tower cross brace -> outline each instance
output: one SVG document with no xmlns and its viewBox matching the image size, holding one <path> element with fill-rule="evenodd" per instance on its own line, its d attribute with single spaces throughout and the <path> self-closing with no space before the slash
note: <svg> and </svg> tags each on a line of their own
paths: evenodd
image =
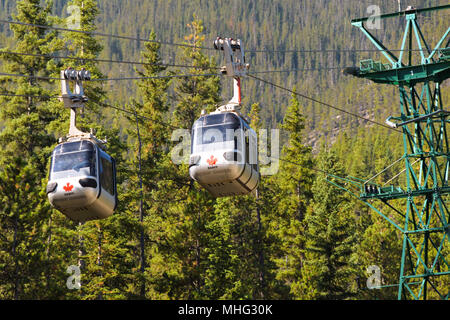
<svg viewBox="0 0 450 320">
<path fill-rule="evenodd" d="M 450 249 L 449 242 L 450 233 L 448 200 L 450 196 L 449 174 L 450 169 L 448 135 L 449 112 L 443 102 L 441 88 L 442 83 L 450 77 L 450 68 L 449 27 L 433 49 L 428 45 L 416 19 L 420 13 L 450 9 L 450 5 L 436 7 L 419 9 L 409 7 L 405 11 L 377 16 L 371 19 L 383 19 L 395 17 L 405 17 L 406 23 L 401 49 L 398 56 L 392 52 L 363 25 L 370 18 L 352 19 L 352 25 L 360 29 L 386 59 L 387 63 L 376 62 L 370 59 L 361 61 L 359 68 L 347 68 L 344 72 L 379 83 L 398 86 L 399 92 L 400 116 L 390 116 L 386 122 L 393 127 L 402 129 L 403 137 L 403 159 L 405 166 L 406 183 L 403 187 L 394 186 L 384 187 L 354 180 L 350 181 L 362 188 L 358 197 L 395 227 L 402 235 L 402 251 L 398 289 L 398 299 L 449 299 L 450 262 L 447 256 Z M 379 200 L 402 216 L 403 221 L 399 222 L 375 207 L 372 200 Z M 399 199 L 406 201 L 404 213 L 389 202 Z M 418 49 L 413 49 L 414 42 Z"/>
</svg>

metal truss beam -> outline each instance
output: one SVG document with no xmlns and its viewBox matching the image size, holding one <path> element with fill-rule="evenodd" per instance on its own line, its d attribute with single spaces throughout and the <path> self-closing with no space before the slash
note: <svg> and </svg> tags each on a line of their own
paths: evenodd
<svg viewBox="0 0 450 320">
<path fill-rule="evenodd" d="M 437 10 L 450 9 L 450 5 L 424 9 L 410 9 L 400 13 L 381 15 L 377 18 L 406 17 L 406 26 L 400 53 L 398 57 L 391 52 L 363 26 L 367 18 L 353 20 L 352 24 L 360 29 L 388 60 L 387 64 L 368 60 L 362 61 L 359 70 L 352 75 L 379 83 L 395 85 L 399 88 L 400 116 L 388 118 L 399 122 L 393 125 L 402 128 L 405 170 L 406 181 L 403 187 L 384 187 L 362 183 L 359 197 L 347 187 L 334 184 L 356 196 L 389 222 L 402 233 L 402 253 L 400 268 L 398 299 L 449 299 L 450 263 L 448 259 L 450 230 L 449 222 L 450 214 L 447 203 L 450 198 L 450 186 L 448 182 L 450 170 L 450 150 L 448 140 L 449 113 L 442 100 L 441 84 L 450 77 L 450 48 L 441 48 L 445 42 L 447 47 L 450 41 L 446 40 L 450 33 L 450 26 L 432 50 L 425 40 L 416 18 L 418 14 Z M 391 209 L 398 213 L 402 222 L 377 208 L 370 202 L 380 200 Z M 401 201 L 402 209 L 396 209 L 392 201 Z M 418 50 L 413 51 L 413 39 L 415 39 Z M 415 65 L 414 61 L 421 61 Z"/>
</svg>

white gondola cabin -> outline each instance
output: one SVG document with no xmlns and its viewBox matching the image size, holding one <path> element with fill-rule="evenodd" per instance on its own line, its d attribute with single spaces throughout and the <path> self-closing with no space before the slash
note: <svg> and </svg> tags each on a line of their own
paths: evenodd
<svg viewBox="0 0 450 320">
<path fill-rule="evenodd" d="M 115 163 L 114 159 L 105 152 L 98 146 L 90 140 L 78 140 L 80 141 L 65 142 L 56 146 L 52 154 L 49 180 L 47 186 L 47 194 L 51 205 L 64 214 L 73 221 L 82 222 L 97 219 L 102 219 L 111 216 L 117 205 L 116 176 Z"/>
<path fill-rule="evenodd" d="M 226 66 L 222 67 L 222 72 L 233 79 L 233 98 L 225 105 L 208 115 L 204 114 L 193 124 L 192 132 L 191 153 L 189 167 L 190 176 L 216 197 L 243 195 L 254 192 L 259 184 L 260 176 L 258 163 L 257 136 L 246 120 L 237 112 L 241 102 L 241 94 L 240 77 L 246 75 L 249 65 L 245 61 L 244 51 L 241 45 L 241 41 L 228 38 L 217 38 L 214 42 L 214 48 L 224 52 L 226 60 Z"/>
<path fill-rule="evenodd" d="M 218 111 L 201 117 L 193 124 L 191 151 L 189 170 L 190 176 L 216 197 L 243 195 L 254 192 L 259 183 L 260 177 L 257 156 L 257 138 L 256 134 L 245 120 L 235 112 L 222 112 Z"/>
</svg>

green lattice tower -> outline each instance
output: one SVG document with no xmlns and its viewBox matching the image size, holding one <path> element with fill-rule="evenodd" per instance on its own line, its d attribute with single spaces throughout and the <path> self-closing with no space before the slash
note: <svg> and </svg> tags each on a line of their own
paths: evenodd
<svg viewBox="0 0 450 320">
<path fill-rule="evenodd" d="M 450 5 L 421 9 L 410 8 L 401 12 L 353 20 L 352 24 L 360 29 L 386 58 L 388 63 L 376 62 L 372 60 L 361 61 L 359 68 L 349 68 L 346 72 L 358 77 L 367 79 L 380 83 L 398 86 L 400 95 L 400 116 L 388 118 L 387 123 L 403 133 L 404 153 L 403 158 L 405 165 L 406 187 L 382 187 L 365 184 L 359 197 L 403 233 L 403 245 L 400 272 L 398 299 L 406 299 L 449 298 L 450 276 L 449 262 L 447 256 L 449 249 L 449 207 L 446 201 L 449 196 L 450 188 L 448 181 L 450 168 L 447 129 L 449 111 L 445 110 L 441 92 L 441 84 L 450 77 L 450 67 L 449 28 L 433 49 L 427 44 L 417 21 L 417 17 L 420 13 L 438 10 L 449 9 Z M 383 19 L 400 16 L 407 19 L 401 49 L 396 56 L 368 31 L 364 23 L 370 19 Z M 391 216 L 384 214 L 372 204 L 373 200 L 380 200 L 396 211 L 404 220 L 400 223 L 395 221 Z M 406 212 L 401 212 L 388 202 L 395 199 L 406 199 Z"/>
</svg>

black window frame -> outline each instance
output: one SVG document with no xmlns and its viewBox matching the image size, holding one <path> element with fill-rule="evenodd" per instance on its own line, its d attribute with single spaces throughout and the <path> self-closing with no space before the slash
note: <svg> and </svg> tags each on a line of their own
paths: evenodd
<svg viewBox="0 0 450 320">
<path fill-rule="evenodd" d="M 100 151 L 99 158 L 99 167 L 100 165 L 99 179 L 101 187 L 109 194 L 113 196 L 117 195 L 116 194 L 115 167 L 114 159 L 105 153 Z M 104 159 L 108 164 L 108 168 L 105 169 Z M 104 174 L 109 170 L 109 176 Z"/>
</svg>

